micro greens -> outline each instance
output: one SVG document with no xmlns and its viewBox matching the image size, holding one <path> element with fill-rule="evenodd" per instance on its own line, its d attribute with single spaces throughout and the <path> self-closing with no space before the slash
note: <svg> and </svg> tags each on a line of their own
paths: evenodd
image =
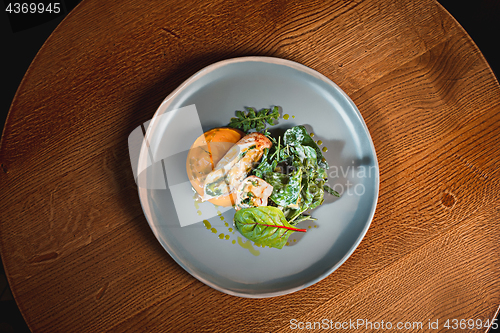
<svg viewBox="0 0 500 333">
<path fill-rule="evenodd" d="M 332 195 L 339 197 L 339 193 L 326 185 L 328 164 L 324 158 L 319 148 L 303 126 L 296 126 L 284 132 L 283 139 L 279 136 L 277 142 L 270 150 L 266 150 L 260 164 L 253 170 L 253 174 L 263 179 L 273 186 L 273 192 L 270 197 L 270 201 L 282 210 L 287 221 L 293 225 L 305 220 L 313 220 L 315 219 L 303 213 L 307 210 L 316 208 L 323 203 L 325 191 Z"/>
<path fill-rule="evenodd" d="M 255 130 L 260 132 L 264 131 L 264 135 L 265 133 L 269 137 L 269 133 L 266 128 L 266 124 L 275 125 L 275 121 L 279 118 L 279 106 L 275 106 L 271 109 L 267 109 L 265 108 L 258 111 L 251 107 L 246 107 L 247 112 L 241 111 L 236 111 L 236 117 L 231 118 L 230 122 L 228 126 L 242 130 L 247 133 L 252 130 Z"/>
</svg>

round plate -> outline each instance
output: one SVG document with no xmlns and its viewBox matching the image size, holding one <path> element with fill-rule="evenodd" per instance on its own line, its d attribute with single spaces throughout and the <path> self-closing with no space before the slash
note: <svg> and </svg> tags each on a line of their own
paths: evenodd
<svg viewBox="0 0 500 333">
<path fill-rule="evenodd" d="M 146 124 L 147 130 L 138 158 L 139 194 L 146 218 L 158 240 L 175 261 L 193 276 L 204 283 L 227 294 L 245 297 L 272 297 L 300 290 L 325 278 L 346 261 L 364 237 L 373 217 L 378 197 L 379 181 L 378 164 L 372 140 L 360 113 L 350 98 L 335 84 L 321 74 L 303 65 L 283 59 L 267 57 L 243 57 L 222 61 L 208 66 L 191 77 L 165 99 L 150 122 Z M 244 107 L 267 108 L 275 105 L 280 106 L 283 117 L 271 132 L 281 132 L 296 125 L 304 125 L 328 151 L 324 154 L 329 164 L 329 185 L 342 194 L 339 199 L 325 192 L 325 202 L 311 213 L 318 220 L 302 222 L 298 226 L 308 229 L 306 233 L 295 233 L 290 236 L 288 245 L 280 249 L 259 247 L 242 237 L 233 227 L 234 209 L 194 202 L 193 193 L 185 169 L 187 152 L 197 137 L 209 129 L 227 125 L 237 110 L 244 110 Z"/>
</svg>

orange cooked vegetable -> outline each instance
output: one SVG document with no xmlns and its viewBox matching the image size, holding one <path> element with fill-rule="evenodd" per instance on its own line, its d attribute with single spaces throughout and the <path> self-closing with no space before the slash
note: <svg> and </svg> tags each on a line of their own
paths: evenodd
<svg viewBox="0 0 500 333">
<path fill-rule="evenodd" d="M 213 171 L 215 166 L 231 147 L 245 135 L 242 131 L 232 128 L 215 128 L 206 132 L 202 136 L 198 137 L 191 147 L 186 162 L 186 168 L 189 179 L 193 187 L 201 197 L 205 193 L 203 188 L 206 176 Z M 232 194 L 209 200 L 212 203 L 219 206 L 232 206 L 236 201 L 236 192 Z"/>
</svg>

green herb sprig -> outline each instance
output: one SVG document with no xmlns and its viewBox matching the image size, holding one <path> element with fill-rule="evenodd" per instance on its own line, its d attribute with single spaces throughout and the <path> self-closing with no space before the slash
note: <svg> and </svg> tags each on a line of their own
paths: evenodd
<svg viewBox="0 0 500 333">
<path fill-rule="evenodd" d="M 236 117 L 233 117 L 228 125 L 230 127 L 239 129 L 245 132 L 249 132 L 251 130 L 255 130 L 261 132 L 266 130 L 266 124 L 275 125 L 275 121 L 280 117 L 279 111 L 279 107 L 276 106 L 271 109 L 267 109 L 265 108 L 258 111 L 255 109 L 250 107 L 246 107 L 246 112 L 242 111 L 236 111 Z"/>
</svg>

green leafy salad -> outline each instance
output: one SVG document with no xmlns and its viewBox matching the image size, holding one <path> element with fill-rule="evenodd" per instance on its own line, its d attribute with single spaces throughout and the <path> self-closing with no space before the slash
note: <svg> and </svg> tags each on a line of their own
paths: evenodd
<svg viewBox="0 0 500 333">
<path fill-rule="evenodd" d="M 249 172 L 250 183 L 257 185 L 255 179 L 263 180 L 268 185 L 272 186 L 272 192 L 266 200 L 267 205 L 252 205 L 253 200 L 256 195 L 251 192 L 245 193 L 244 206 L 238 207 L 234 219 L 235 226 L 244 237 L 259 244 L 280 249 L 285 245 L 290 235 L 295 232 L 306 232 L 306 229 L 301 229 L 296 226 L 303 221 L 316 219 L 305 212 L 315 208 L 322 204 L 326 195 L 341 196 L 326 184 L 328 164 L 316 142 L 312 138 L 304 126 L 295 126 L 286 130 L 283 135 L 272 137 L 265 124 L 274 125 L 274 120 L 279 119 L 279 107 L 257 111 L 252 108 L 247 108 L 246 112 L 236 111 L 236 117 L 232 118 L 228 126 L 242 130 L 246 133 L 259 132 L 266 136 L 272 143 L 272 147 L 263 149 L 261 160 L 255 162 Z"/>
</svg>

